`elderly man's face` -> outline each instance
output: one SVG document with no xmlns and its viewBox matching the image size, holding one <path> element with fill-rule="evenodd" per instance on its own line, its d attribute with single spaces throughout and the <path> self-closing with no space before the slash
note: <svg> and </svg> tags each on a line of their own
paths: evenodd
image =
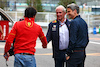
<svg viewBox="0 0 100 67">
<path fill-rule="evenodd" d="M 57 20 L 61 20 L 59 21 L 63 20 L 66 13 L 67 12 L 64 12 L 62 8 L 58 8 L 57 10 L 56 8 L 56 12 Z"/>
</svg>

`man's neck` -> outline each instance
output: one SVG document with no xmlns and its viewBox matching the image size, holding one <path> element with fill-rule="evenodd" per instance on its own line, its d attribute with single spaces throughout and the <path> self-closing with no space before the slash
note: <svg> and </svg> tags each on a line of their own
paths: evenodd
<svg viewBox="0 0 100 67">
<path fill-rule="evenodd" d="M 78 14 L 77 14 L 71 19 L 75 19 L 77 15 L 78 17 Z"/>
<path fill-rule="evenodd" d="M 61 20 L 59 20 L 62 24 L 64 22 L 65 18 Z"/>
</svg>

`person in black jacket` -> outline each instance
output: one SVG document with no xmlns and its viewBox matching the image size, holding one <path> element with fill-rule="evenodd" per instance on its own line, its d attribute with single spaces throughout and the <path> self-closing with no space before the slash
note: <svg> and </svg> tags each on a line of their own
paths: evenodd
<svg viewBox="0 0 100 67">
<path fill-rule="evenodd" d="M 68 56 L 66 58 L 68 63 L 68 67 L 84 67 L 84 63 L 86 55 L 85 50 L 86 47 L 89 41 L 88 32 L 88 27 L 85 21 L 80 17 L 79 12 L 79 6 L 75 5 L 77 4 L 72 3 L 72 4 L 67 5 L 67 15 L 68 15 L 70 19 L 74 19 L 70 22 L 70 29 L 69 27 L 70 32 L 69 33 L 70 37 L 68 38 L 70 38 L 69 41 L 69 46 L 68 47 L 66 56 Z"/>
<path fill-rule="evenodd" d="M 68 19 L 65 18 L 66 12 L 65 6 L 64 8 L 62 5 L 58 5 L 60 6 L 56 7 L 56 13 L 57 19 L 50 23 L 48 29 L 47 36 L 46 34 L 48 44 L 51 40 L 52 42 L 53 56 L 55 63 L 55 67 L 64 67 L 64 63 L 66 59 L 65 55 L 67 47 L 68 47 L 69 41 L 69 29 L 68 31 L 69 27 L 69 23 Z"/>
</svg>

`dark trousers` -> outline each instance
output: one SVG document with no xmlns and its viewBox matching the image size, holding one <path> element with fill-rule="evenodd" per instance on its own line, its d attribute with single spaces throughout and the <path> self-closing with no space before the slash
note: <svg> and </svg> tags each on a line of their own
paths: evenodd
<svg viewBox="0 0 100 67">
<path fill-rule="evenodd" d="M 71 55 L 69 60 L 67 60 L 67 67 L 84 67 L 84 63 L 86 55 L 85 56 L 85 51 L 81 52 L 75 52 Z"/>
<path fill-rule="evenodd" d="M 55 63 L 55 67 L 64 67 L 65 62 L 66 63 L 66 67 L 67 67 L 67 63 L 64 61 L 66 61 L 65 56 L 65 51 L 60 51 L 59 56 L 60 57 L 54 58 Z"/>
</svg>

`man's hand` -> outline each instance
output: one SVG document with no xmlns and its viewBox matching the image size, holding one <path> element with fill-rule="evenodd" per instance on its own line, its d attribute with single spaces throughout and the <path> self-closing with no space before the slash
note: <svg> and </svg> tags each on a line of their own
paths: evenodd
<svg viewBox="0 0 100 67">
<path fill-rule="evenodd" d="M 9 52 L 5 53 L 4 54 L 4 58 L 8 61 L 9 56 L 10 56 Z"/>
<path fill-rule="evenodd" d="M 43 48 L 47 48 L 47 46 L 44 46 L 42 45 Z"/>
<path fill-rule="evenodd" d="M 71 57 L 69 56 L 67 56 L 66 59 L 67 60 Z"/>
</svg>

